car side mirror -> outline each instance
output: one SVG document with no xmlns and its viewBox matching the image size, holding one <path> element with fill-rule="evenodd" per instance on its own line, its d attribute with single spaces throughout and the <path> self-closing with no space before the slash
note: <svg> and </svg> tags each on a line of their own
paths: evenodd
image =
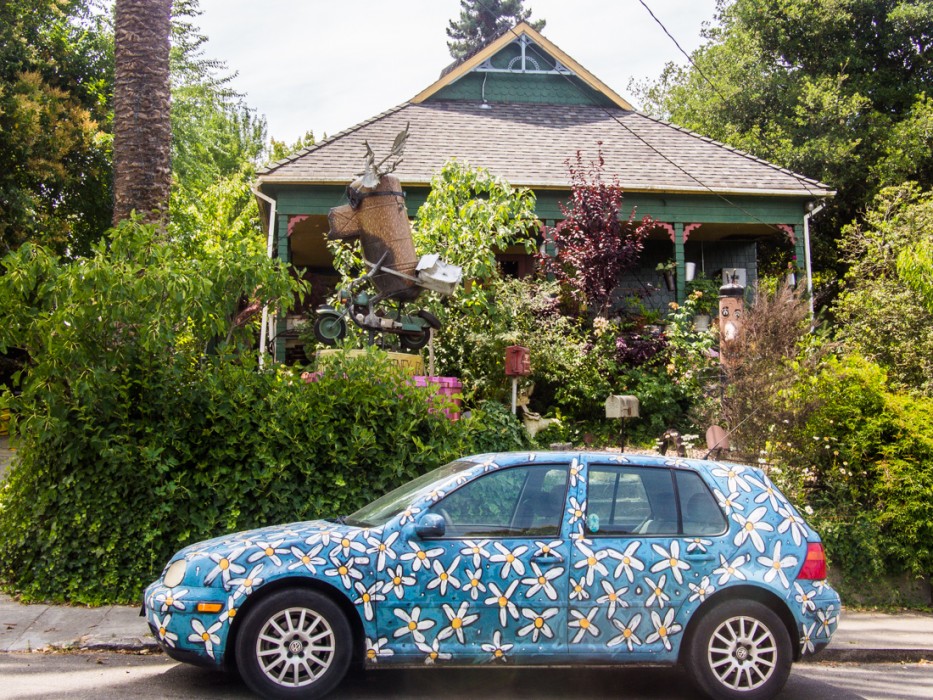
<svg viewBox="0 0 933 700">
<path fill-rule="evenodd" d="M 415 534 L 420 538 L 443 537 L 446 532 L 446 524 L 445 520 L 441 515 L 433 513 L 428 513 L 422 517 L 415 527 Z"/>
</svg>

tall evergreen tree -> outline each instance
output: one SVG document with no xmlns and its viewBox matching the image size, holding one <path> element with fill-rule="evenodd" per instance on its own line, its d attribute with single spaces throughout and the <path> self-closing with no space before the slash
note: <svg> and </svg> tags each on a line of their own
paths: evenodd
<svg viewBox="0 0 933 700">
<path fill-rule="evenodd" d="M 524 0 L 461 0 L 460 14 L 458 20 L 451 20 L 447 29 L 448 47 L 452 56 L 458 60 L 464 58 L 519 22 L 526 21 L 536 30 L 541 31 L 546 24 L 545 20 L 530 21 L 531 10 L 523 8 Z"/>
<path fill-rule="evenodd" d="M 161 218 L 167 209 L 171 185 L 171 137 L 169 64 L 172 0 L 116 0 L 115 9 L 114 156 L 114 209 L 113 220 L 115 224 L 127 218 L 133 209 L 148 217 Z"/>
</svg>

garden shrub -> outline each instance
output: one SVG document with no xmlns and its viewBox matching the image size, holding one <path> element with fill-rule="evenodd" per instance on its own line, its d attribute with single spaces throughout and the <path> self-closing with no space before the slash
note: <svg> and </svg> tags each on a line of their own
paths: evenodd
<svg viewBox="0 0 933 700">
<path fill-rule="evenodd" d="M 338 355 L 315 383 L 307 384 L 292 370 L 256 371 L 257 357 L 249 350 L 255 330 L 241 322 L 243 300 L 277 306 L 290 303 L 300 287 L 279 262 L 267 259 L 261 242 L 247 236 L 187 238 L 130 222 L 113 231 L 88 257 L 66 262 L 28 244 L 4 259 L 0 285 L 0 351 L 19 346 L 28 356 L 17 394 L 5 392 L 1 403 L 12 410 L 11 430 L 19 455 L 0 489 L 0 582 L 27 598 L 92 603 L 134 602 L 171 553 L 185 544 L 234 530 L 349 512 L 415 475 L 476 448 L 514 447 L 514 435 L 484 434 L 484 412 L 476 411 L 470 420 L 448 421 L 428 390 L 415 387 L 382 355 L 373 351 L 355 361 Z"/>
<path fill-rule="evenodd" d="M 49 386 L 48 402 L 25 405 L 15 402 L 20 453 L 0 496 L 0 579 L 28 599 L 64 600 L 81 603 L 133 602 L 174 550 L 187 544 L 235 530 L 349 513 L 403 482 L 463 454 L 521 448 L 520 425 L 500 412 L 476 410 L 470 418 L 451 423 L 431 401 L 429 390 L 415 387 L 379 352 L 354 359 L 339 356 L 309 385 L 288 368 L 262 374 L 237 362 L 215 359 L 193 367 L 165 366 L 147 374 L 90 372 L 70 393 L 64 383 Z"/>
</svg>

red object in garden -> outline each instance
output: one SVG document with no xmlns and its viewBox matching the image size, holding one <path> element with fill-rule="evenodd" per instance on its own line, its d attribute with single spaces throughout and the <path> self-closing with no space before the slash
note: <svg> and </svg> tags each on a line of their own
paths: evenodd
<svg viewBox="0 0 933 700">
<path fill-rule="evenodd" d="M 448 398 L 452 402 L 457 405 L 458 409 L 444 409 L 444 413 L 449 420 L 457 421 L 460 415 L 459 408 L 462 404 L 462 384 L 458 378 L 415 375 L 413 378 L 415 386 L 424 387 L 429 387 L 433 386 L 437 388 L 437 394 Z"/>
<path fill-rule="evenodd" d="M 506 348 L 505 369 L 506 376 L 527 376 L 531 374 L 530 355 L 529 349 L 525 347 L 515 345 Z"/>
</svg>

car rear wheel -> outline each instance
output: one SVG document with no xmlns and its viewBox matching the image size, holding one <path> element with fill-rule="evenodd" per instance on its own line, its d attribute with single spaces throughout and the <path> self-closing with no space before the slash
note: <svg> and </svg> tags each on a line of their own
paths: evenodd
<svg viewBox="0 0 933 700">
<path fill-rule="evenodd" d="M 345 675 L 352 656 L 352 633 L 345 617 L 336 604 L 328 598 L 314 591 L 290 589 L 271 594 L 250 610 L 237 637 L 236 654 L 238 669 L 245 683 L 260 696 L 268 698 L 321 698 L 338 685 Z"/>
<path fill-rule="evenodd" d="M 691 637 L 684 661 L 691 679 L 698 688 L 712 698 L 733 700 L 739 698 L 750 700 L 763 700 L 774 697 L 783 687 L 789 675 L 792 661 L 792 644 L 786 628 L 776 613 L 758 602 L 745 600 L 732 600 L 720 604 L 703 617 Z"/>
</svg>

